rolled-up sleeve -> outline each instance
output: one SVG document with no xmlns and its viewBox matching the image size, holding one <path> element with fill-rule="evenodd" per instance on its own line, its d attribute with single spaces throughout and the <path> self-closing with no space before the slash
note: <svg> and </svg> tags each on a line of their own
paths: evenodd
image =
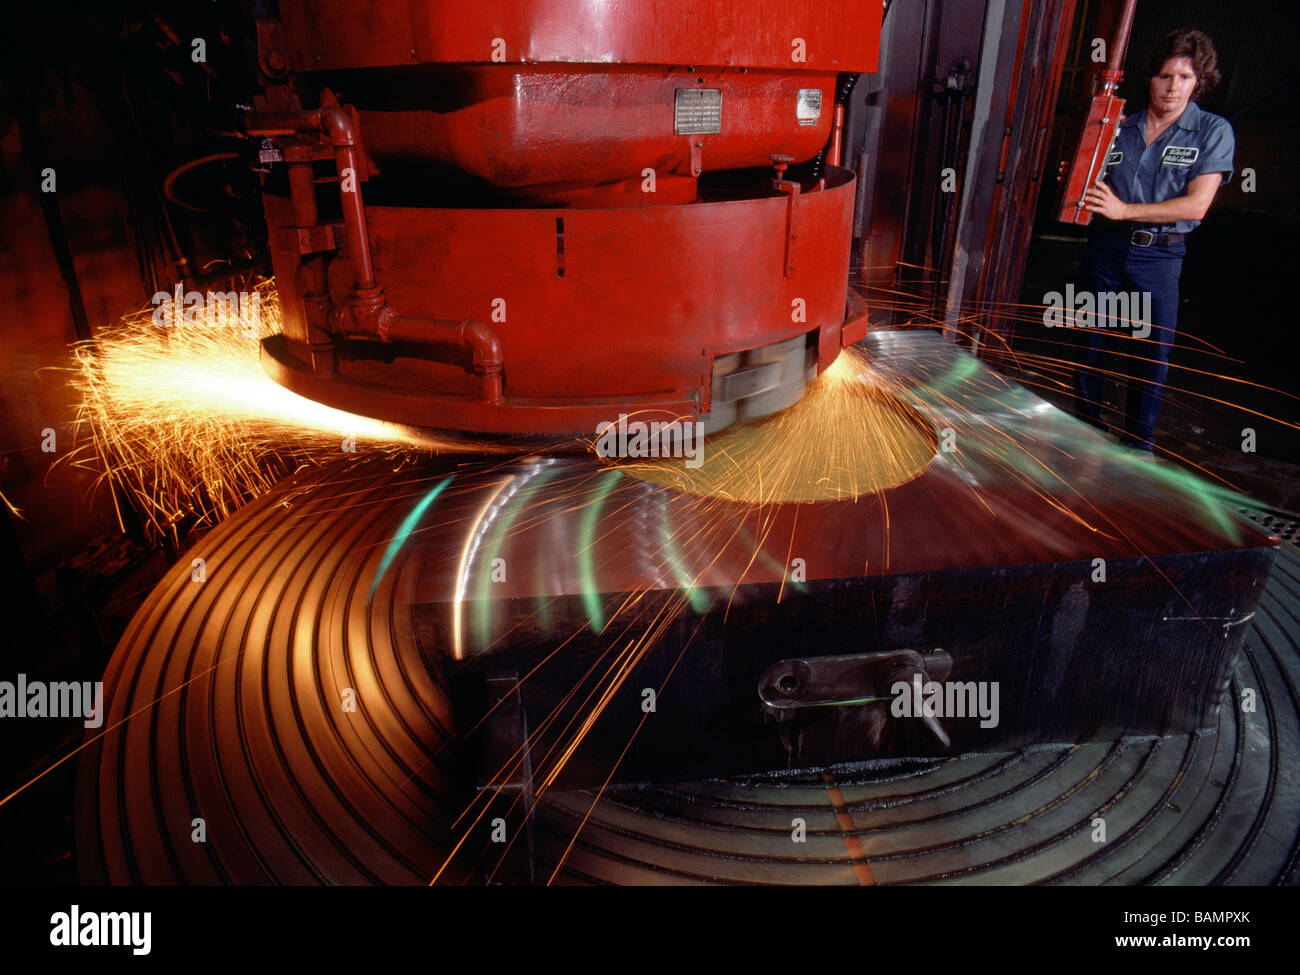
<svg viewBox="0 0 1300 975">
<path fill-rule="evenodd" d="M 1203 174 L 1217 172 L 1222 174 L 1221 186 L 1231 179 L 1234 167 L 1235 137 L 1230 123 L 1221 118 L 1215 118 L 1203 135 L 1201 149 L 1188 177 L 1193 179 Z"/>
</svg>

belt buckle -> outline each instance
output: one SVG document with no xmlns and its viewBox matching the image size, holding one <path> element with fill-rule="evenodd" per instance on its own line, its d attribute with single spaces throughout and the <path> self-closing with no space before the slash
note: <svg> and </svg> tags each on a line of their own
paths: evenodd
<svg viewBox="0 0 1300 975">
<path fill-rule="evenodd" d="M 1131 235 L 1130 239 L 1130 243 L 1135 246 L 1142 247 L 1150 247 L 1154 242 L 1157 236 L 1154 232 L 1147 230 L 1134 230 Z M 1143 235 L 1146 240 L 1139 240 Z"/>
</svg>

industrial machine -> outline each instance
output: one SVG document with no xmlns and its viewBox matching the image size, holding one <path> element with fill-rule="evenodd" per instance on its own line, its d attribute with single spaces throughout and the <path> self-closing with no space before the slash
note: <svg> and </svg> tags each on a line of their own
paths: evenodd
<svg viewBox="0 0 1300 975">
<path fill-rule="evenodd" d="M 627 413 L 649 422 L 686 419 L 712 429 L 777 411 L 798 399 L 806 383 L 866 332 L 864 308 L 848 309 L 847 275 L 854 178 L 837 164 L 842 102 L 854 73 L 876 68 L 880 24 L 879 4 L 630 2 L 607 8 L 578 2 L 465 4 L 409 0 L 381 5 L 287 2 L 258 21 L 258 61 L 266 92 L 241 122 L 271 165 L 263 196 L 285 322 L 282 335 L 266 342 L 267 367 L 289 389 L 354 412 L 422 426 L 488 433 L 587 434 Z"/>
<path fill-rule="evenodd" d="M 259 95 L 236 118 L 254 148 L 283 329 L 261 341 L 263 368 L 288 390 L 356 414 L 465 436 L 452 451 L 397 464 L 387 455 L 349 456 L 285 480 L 196 542 L 138 612 L 105 673 L 108 734 L 91 740 L 82 763 L 81 854 L 90 877 L 118 882 L 402 882 L 554 879 L 569 862 L 578 880 L 603 879 L 606 867 L 695 877 L 698 835 L 721 836 L 741 809 L 763 818 L 701 845 L 729 866 L 700 870 L 709 879 L 770 854 L 813 788 L 832 798 L 834 817 L 819 828 L 835 855 L 809 854 L 863 883 L 869 855 L 845 842 L 845 801 L 829 770 L 846 768 L 884 809 L 909 776 L 932 772 L 977 790 L 1013 766 L 1031 789 L 1074 761 L 1091 761 L 1071 824 L 1096 810 L 1086 785 L 1104 781 L 1120 797 L 1148 770 L 1164 802 L 1186 787 L 1203 806 L 1223 760 L 1127 763 L 1124 739 L 1248 735 L 1224 703 L 1278 540 L 1232 513 L 1204 483 L 1137 460 L 930 330 L 867 332 L 867 309 L 847 283 L 860 182 L 841 157 L 845 105 L 857 75 L 879 65 L 881 3 L 659 0 L 508 2 L 283 0 L 254 4 Z M 680 462 L 631 465 L 571 448 L 623 419 L 700 423 L 725 477 L 701 478 Z M 624 789 L 599 828 L 618 851 L 577 841 L 602 796 Z M 1093 181 L 1111 129 L 1100 126 L 1076 180 Z M 751 803 L 735 777 L 792 775 Z M 918 845 L 918 859 L 967 842 L 956 833 Z M 974 866 L 948 864 L 898 879 L 946 879 Z M 1071 832 L 1081 862 L 1106 875 L 1101 855 Z M 964 60 L 949 91 L 955 121 L 966 97 Z M 478 448 L 506 437 L 530 439 L 505 457 Z M 205 819 L 209 842 L 186 841 L 194 817 Z M 939 784 L 924 800 L 938 803 L 958 786 Z M 1145 846 L 1122 868 L 1140 876 Z M 1115 124 L 1112 83 L 1100 110 Z M 774 861 L 808 867 L 782 847 Z M 799 483 L 772 472 L 811 470 Z"/>
</svg>

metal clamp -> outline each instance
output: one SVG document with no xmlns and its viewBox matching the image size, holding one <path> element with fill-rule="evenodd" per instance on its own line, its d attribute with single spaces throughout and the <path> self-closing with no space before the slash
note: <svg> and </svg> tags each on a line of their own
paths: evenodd
<svg viewBox="0 0 1300 975">
<path fill-rule="evenodd" d="M 953 660 L 945 651 L 938 649 L 924 655 L 911 649 L 860 654 L 787 659 L 772 665 L 759 677 L 758 692 L 766 712 L 780 724 L 787 724 L 809 709 L 840 707 L 859 707 L 878 711 L 876 725 L 879 731 L 874 737 L 878 746 L 889 713 L 890 688 L 901 682 L 911 685 L 918 697 L 927 681 L 944 681 L 952 671 Z M 929 733 L 946 749 L 951 743 L 949 736 L 935 716 L 924 712 L 918 716 Z"/>
</svg>

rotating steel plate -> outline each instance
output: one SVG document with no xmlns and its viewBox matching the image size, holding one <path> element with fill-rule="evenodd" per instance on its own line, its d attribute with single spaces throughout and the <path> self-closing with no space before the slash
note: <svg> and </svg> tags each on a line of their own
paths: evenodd
<svg viewBox="0 0 1300 975">
<path fill-rule="evenodd" d="M 81 859 L 88 879 L 153 883 L 416 883 L 483 880 L 489 871 L 468 843 L 439 876 L 467 823 L 452 824 L 473 798 L 473 777 L 459 762 L 452 709 L 441 683 L 452 663 L 434 653 L 405 606 L 420 558 L 383 566 L 410 508 L 441 482 L 438 476 L 366 460 L 300 476 L 215 529 L 167 577 L 132 623 L 106 673 L 107 729 L 83 762 Z M 1237 669 L 1232 694 L 1255 690 L 1257 710 L 1224 705 L 1217 733 L 959 757 L 876 771 L 839 768 L 817 773 L 651 787 L 545 793 L 532 820 L 533 876 L 539 881 L 624 883 L 1267 883 L 1296 881 L 1300 796 L 1285 764 L 1300 748 L 1297 708 L 1300 559 L 1284 545 Z M 795 819 L 805 821 L 805 842 L 791 839 Z M 1093 840 L 1097 818 L 1106 820 L 1106 841 Z M 346 689 L 354 691 L 355 711 L 342 706 Z"/>
</svg>

